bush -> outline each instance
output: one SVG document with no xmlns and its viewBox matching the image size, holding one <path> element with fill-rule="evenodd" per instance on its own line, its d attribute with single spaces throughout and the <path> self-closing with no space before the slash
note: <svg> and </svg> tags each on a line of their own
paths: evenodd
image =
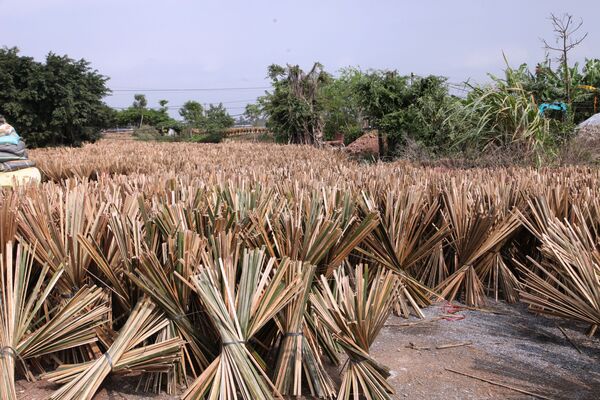
<svg viewBox="0 0 600 400">
<path fill-rule="evenodd" d="M 486 152 L 491 148 L 498 148 L 520 153 L 516 158 L 523 159 L 528 159 L 532 162 L 540 165 L 553 159 L 561 145 L 570 138 L 574 129 L 572 121 L 572 115 L 566 118 L 556 119 L 541 115 L 534 97 L 531 92 L 526 89 L 520 71 L 507 67 L 504 79 L 491 76 L 494 81 L 493 85 L 481 87 L 475 87 L 469 94 L 465 103 L 468 119 L 476 119 L 472 129 L 466 129 L 456 137 L 455 144 L 464 150 L 471 148 Z"/>
<path fill-rule="evenodd" d="M 162 136 L 158 130 L 154 127 L 149 125 L 143 125 L 142 127 L 134 129 L 133 136 L 140 140 L 159 140 Z"/>
<path fill-rule="evenodd" d="M 189 139 L 190 142 L 197 143 L 220 143 L 223 139 L 223 134 L 219 132 L 215 132 L 211 133 L 206 133 L 194 135 Z"/>
</svg>

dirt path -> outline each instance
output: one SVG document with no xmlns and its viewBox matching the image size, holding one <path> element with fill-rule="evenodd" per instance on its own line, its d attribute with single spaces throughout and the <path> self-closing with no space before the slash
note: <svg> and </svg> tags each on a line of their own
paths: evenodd
<svg viewBox="0 0 600 400">
<path fill-rule="evenodd" d="M 523 305 L 491 304 L 489 312 L 450 309 L 442 304 L 425 309 L 425 321 L 413 320 L 408 321 L 395 317 L 390 319 L 372 348 L 372 353 L 376 359 L 391 368 L 392 374 L 389 380 L 396 390 L 395 398 L 402 399 L 528 399 L 533 397 L 450 372 L 446 367 L 539 394 L 551 399 L 600 399 L 600 338 L 587 338 L 583 333 L 586 328 L 563 320 L 545 318 L 528 313 Z M 94 399 L 175 399 L 170 396 L 146 396 L 135 392 L 136 380 L 131 378 L 111 378 Z M 46 382 L 31 383 L 18 381 L 18 390 L 22 399 L 45 399 L 56 387 Z M 582 355 L 570 344 L 558 328 L 559 324 L 580 348 Z M 472 341 L 471 345 L 438 350 L 434 347 Z M 450 311 L 455 311 L 449 319 L 439 319 Z"/>
<path fill-rule="evenodd" d="M 449 368 L 543 395 L 552 399 L 600 399 L 600 340 L 583 335 L 585 328 L 563 320 L 546 318 L 528 313 L 523 305 L 491 304 L 492 313 L 473 311 L 461 311 L 454 314 L 456 320 L 443 319 L 409 326 L 393 326 L 406 324 L 405 320 L 392 317 L 372 348 L 372 354 L 379 360 L 393 369 L 393 374 L 390 380 L 397 391 L 396 398 L 425 399 L 519 399 L 532 397 L 447 371 Z M 436 318 L 447 313 L 448 309 L 442 306 L 435 306 L 424 310 L 427 320 Z M 472 341 L 472 345 L 445 349 L 434 349 L 440 345 L 461 343 Z M 558 327 L 559 323 L 568 335 L 578 346 L 583 354 L 579 353 L 567 340 Z M 431 350 L 417 350 L 407 347 L 412 342 L 416 348 L 431 347 Z"/>
</svg>

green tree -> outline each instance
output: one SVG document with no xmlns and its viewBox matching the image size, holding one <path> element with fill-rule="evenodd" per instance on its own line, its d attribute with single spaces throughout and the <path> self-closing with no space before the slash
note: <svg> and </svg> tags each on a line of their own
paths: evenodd
<svg viewBox="0 0 600 400">
<path fill-rule="evenodd" d="M 144 120 L 144 111 L 146 110 L 147 102 L 146 96 L 142 94 L 135 94 L 134 97 L 134 101 L 131 107 L 139 112 L 139 125 L 140 129 L 143 124 Z"/>
<path fill-rule="evenodd" d="M 203 126 L 205 117 L 204 116 L 204 109 L 202 105 L 198 102 L 189 100 L 185 102 L 179 111 L 180 116 L 183 118 L 185 124 L 190 127 L 195 128 L 200 128 Z"/>
<path fill-rule="evenodd" d="M 182 115 L 186 121 L 186 125 L 200 129 L 202 133 L 191 136 L 191 140 L 195 142 L 216 143 L 221 141 L 227 128 L 232 127 L 235 123 L 235 119 L 230 115 L 222 104 L 215 105 L 211 104 L 207 110 L 203 110 L 199 103 L 190 101 L 185 108 L 179 112 L 184 111 Z"/>
<path fill-rule="evenodd" d="M 64 145 L 78 145 L 86 141 L 92 141 L 98 139 L 100 130 L 109 126 L 111 116 L 102 100 L 110 91 L 106 86 L 107 78 L 91 68 L 89 62 L 49 53 L 43 63 L 37 62 L 31 57 L 20 56 L 18 48 L 1 48 L 0 53 L 0 111 L 31 146 Z"/>
<path fill-rule="evenodd" d="M 159 111 L 166 113 L 168 113 L 168 100 L 164 99 L 162 99 L 158 102 L 160 107 Z"/>
<path fill-rule="evenodd" d="M 384 156 L 401 151 L 403 144 L 409 139 L 434 152 L 445 152 L 449 147 L 456 129 L 460 129 L 452 115 L 459 100 L 449 94 L 445 77 L 431 76 L 421 77 L 413 75 L 407 76 L 400 75 L 395 71 L 372 71 L 363 75 L 356 85 L 358 100 L 371 126 L 378 130 L 380 154 Z M 383 146 L 387 139 L 388 146 Z"/>
<path fill-rule="evenodd" d="M 118 125 L 125 126 L 137 126 L 139 129 L 142 125 L 146 125 L 162 131 L 172 128 L 179 130 L 180 128 L 179 123 L 169 116 L 167 106 L 167 100 L 159 100 L 160 109 L 147 108 L 147 101 L 145 95 L 141 94 L 135 94 L 133 104 L 126 109 L 117 112 L 115 118 Z"/>
<path fill-rule="evenodd" d="M 143 94 L 135 94 L 134 97 L 134 101 L 132 105 L 133 108 L 144 109 L 147 107 L 147 100 L 145 95 Z"/>
<path fill-rule="evenodd" d="M 381 155 L 385 155 L 386 151 L 384 144 L 384 138 L 386 134 L 393 140 L 390 140 L 392 147 L 401 139 L 402 132 L 398 132 L 398 112 L 409 105 L 407 101 L 408 84 L 408 80 L 405 76 L 401 76 L 395 71 L 371 71 L 363 76 L 356 86 L 356 88 L 360 103 L 371 126 L 378 130 L 379 151 Z"/>
<path fill-rule="evenodd" d="M 258 125 L 263 117 L 263 112 L 261 106 L 258 104 L 247 104 L 245 108 L 244 116 L 247 121 L 254 126 L 258 126 Z"/>
<path fill-rule="evenodd" d="M 232 117 L 230 115 L 225 108 L 221 102 L 220 104 L 216 105 L 211 104 L 205 113 L 205 118 L 202 127 L 207 133 L 212 134 L 223 134 L 226 129 L 232 127 L 236 120 Z"/>
<path fill-rule="evenodd" d="M 354 141 L 362 132 L 363 116 L 363 112 L 356 89 L 358 84 L 363 77 L 363 73 L 359 69 L 353 68 L 341 69 L 339 77 L 330 80 L 323 88 L 322 94 L 324 106 L 324 133 L 326 138 L 331 139 L 338 133 L 344 133 L 346 142 Z"/>
<path fill-rule="evenodd" d="M 323 69 L 321 63 L 315 63 L 310 71 L 306 73 L 298 66 L 288 65 L 284 67 L 277 65 L 271 65 L 268 70 L 268 75 L 272 82 L 273 90 L 258 100 L 267 120 L 267 127 L 275 133 L 277 139 L 291 143 L 322 145 L 323 137 L 324 105 L 321 93 L 323 87 L 331 77 Z"/>
</svg>

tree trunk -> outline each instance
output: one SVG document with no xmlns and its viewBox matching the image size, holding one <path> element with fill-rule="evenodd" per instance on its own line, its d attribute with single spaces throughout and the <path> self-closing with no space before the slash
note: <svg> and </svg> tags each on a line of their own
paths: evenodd
<svg viewBox="0 0 600 400">
<path fill-rule="evenodd" d="M 563 38 L 563 66 L 564 72 L 565 86 L 567 102 L 570 110 L 571 107 L 571 85 L 568 64 L 567 44 L 566 39 L 567 41 L 566 34 Z"/>
</svg>

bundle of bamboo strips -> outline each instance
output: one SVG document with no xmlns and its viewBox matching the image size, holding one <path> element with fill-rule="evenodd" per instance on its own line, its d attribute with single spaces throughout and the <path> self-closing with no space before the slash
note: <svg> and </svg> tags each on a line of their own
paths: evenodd
<svg viewBox="0 0 600 400">
<path fill-rule="evenodd" d="M 293 266 L 288 259 L 283 259 L 275 269 L 275 258 L 267 260 L 264 248 L 249 251 L 245 250 L 240 260 L 234 259 L 224 262 L 222 258 L 217 263 L 217 270 L 206 266 L 192 279 L 192 283 L 216 329 L 219 333 L 221 342 L 221 352 L 189 388 L 183 396 L 184 399 L 216 398 L 225 399 L 271 399 L 275 390 L 276 397 L 281 397 L 263 369 L 264 363 L 252 349 L 249 342 L 264 325 L 271 320 L 296 296 L 301 289 L 299 276 L 287 282 L 285 277 Z"/>
<path fill-rule="evenodd" d="M 534 311 L 590 323 L 590 333 L 594 334 L 600 323 L 600 251 L 597 246 L 599 235 L 595 227 L 588 226 L 585 216 L 579 209 L 575 208 L 574 212 L 579 222 L 571 224 L 557 219 L 552 219 L 539 226 L 536 232 L 541 241 L 540 249 L 543 257 L 542 261 L 537 261 L 532 258 L 528 257 L 532 267 L 520 264 L 525 275 L 524 288 L 521 293 L 521 297 Z"/>
<path fill-rule="evenodd" d="M 395 313 L 408 318 L 411 310 L 418 316 L 422 318 L 421 308 L 431 304 L 431 297 L 435 297 L 434 293 L 412 277 L 409 271 L 419 265 L 421 261 L 434 251 L 441 243 L 447 234 L 447 225 L 436 227 L 435 223 L 439 210 L 439 205 L 437 199 L 429 199 L 423 188 L 416 189 L 410 192 L 395 192 L 391 191 L 376 197 L 381 199 L 381 203 L 377 204 L 373 198 L 364 197 L 364 208 L 371 212 L 378 211 L 380 215 L 380 223 L 364 241 L 364 249 L 358 249 L 369 258 L 390 269 L 397 273 L 402 284 L 399 293 L 398 300 L 395 305 Z"/>
<path fill-rule="evenodd" d="M 312 264 L 295 261 L 285 275 L 285 285 L 290 286 L 300 277 L 300 287 L 298 295 L 278 314 L 277 322 L 281 335 L 276 362 L 273 374 L 275 385 L 282 395 L 297 396 L 302 396 L 303 384 L 307 386 L 311 395 L 320 398 L 333 398 L 336 392 L 333 382 L 324 369 L 315 340 L 310 340 L 313 333 L 305 324 L 305 318 L 309 296 L 313 283 L 316 268 Z"/>
<path fill-rule="evenodd" d="M 488 282 L 487 293 L 492 292 L 497 298 L 502 287 L 505 298 L 510 301 L 516 301 L 519 284 L 500 252 L 520 225 L 520 219 L 509 209 L 511 201 L 505 201 L 501 204 L 488 204 L 490 200 L 496 201 L 498 196 L 491 196 L 475 193 L 464 183 L 462 187 L 452 181 L 450 187 L 444 193 L 445 206 L 443 214 L 450 228 L 450 243 L 454 250 L 454 256 L 451 262 L 454 271 L 435 288 L 442 296 L 452 301 L 462 294 L 461 298 L 468 306 L 480 306 L 485 303 L 486 287 L 484 282 Z"/>
<path fill-rule="evenodd" d="M 167 326 L 168 322 L 163 313 L 159 311 L 152 301 L 147 298 L 142 298 L 135 306 L 125 324 L 107 351 L 94 361 L 83 365 L 67 366 L 54 372 L 49 378 L 57 382 L 67 382 L 49 398 L 54 399 L 91 399 L 108 374 L 115 370 L 120 371 L 147 367 L 158 368 L 162 371 L 171 367 L 177 361 L 182 342 L 178 339 L 170 340 L 136 349 L 135 348 Z"/>
<path fill-rule="evenodd" d="M 60 270 L 51 275 L 49 268 L 45 267 L 39 271 L 35 271 L 31 250 L 21 245 L 15 246 L 9 241 L 0 256 L 0 347 L 0 358 L 2 381 L 1 394 L 3 399 L 15 399 L 15 366 L 18 359 L 27 377 L 33 377 L 25 360 L 92 343 L 97 340 L 96 329 L 107 322 L 108 309 L 105 293 L 97 287 L 83 287 L 71 298 L 63 304 L 53 308 L 48 308 L 48 301 L 63 271 Z"/>
<path fill-rule="evenodd" d="M 348 355 L 348 361 L 342 372 L 342 382 L 337 398 L 345 399 L 365 397 L 371 399 L 390 399 L 394 391 L 386 380 L 389 375 L 389 370 L 372 358 L 369 354 L 369 349 L 390 314 L 399 284 L 398 280 L 392 271 L 381 270 L 373 275 L 365 265 L 358 265 L 354 270 L 353 285 L 349 276 L 341 269 L 334 274 L 335 288 L 331 289 L 325 277 L 321 277 L 319 289 L 310 294 L 311 302 L 319 318 Z"/>
<path fill-rule="evenodd" d="M 79 243 L 79 236 L 90 237 L 99 243 L 106 230 L 107 219 L 105 215 L 106 204 L 100 201 L 84 186 L 78 186 L 72 190 L 57 193 L 57 200 L 52 201 L 47 193 L 39 192 L 29 197 L 24 203 L 19 215 L 19 232 L 20 240 L 26 243 L 36 244 L 35 249 L 35 257 L 42 264 L 47 264 L 53 273 L 62 267 L 65 271 L 58 283 L 58 287 L 64 295 L 69 295 L 84 285 L 89 283 L 89 276 L 86 271 L 90 264 L 92 258 Z"/>
</svg>

